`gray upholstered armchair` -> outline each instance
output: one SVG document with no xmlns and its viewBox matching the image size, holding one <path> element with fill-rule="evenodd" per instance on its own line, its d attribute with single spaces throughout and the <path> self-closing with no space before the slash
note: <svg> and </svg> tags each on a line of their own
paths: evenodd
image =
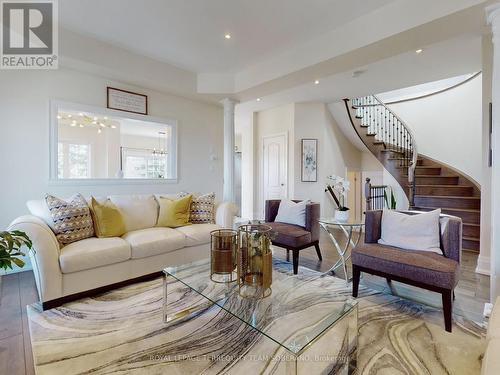
<svg viewBox="0 0 500 375">
<path fill-rule="evenodd" d="M 281 200 L 267 200 L 265 204 L 265 218 L 266 224 L 272 227 L 277 236 L 272 240 L 273 245 L 287 249 L 287 256 L 290 249 L 293 254 L 293 268 L 294 274 L 298 274 L 298 262 L 300 250 L 314 246 L 316 250 L 320 262 L 322 257 L 319 245 L 320 228 L 319 224 L 320 210 L 320 203 L 313 203 L 306 204 L 306 210 L 305 227 L 284 223 L 275 222 Z M 293 202 L 300 202 L 297 199 Z"/>
<path fill-rule="evenodd" d="M 445 329 L 450 333 L 452 328 L 452 299 L 454 295 L 454 290 L 459 280 L 462 231 L 462 220 L 456 216 L 440 215 L 440 246 L 444 256 L 439 254 L 426 251 L 409 250 L 378 244 L 381 234 L 381 223 L 383 210 L 377 211 L 367 211 L 365 221 L 365 240 L 363 244 L 359 244 L 352 250 L 353 282 L 353 296 L 357 298 L 360 273 L 364 272 L 386 278 L 389 283 L 394 280 L 436 292 L 441 293 L 444 313 Z M 410 215 L 419 213 L 414 211 L 403 212 Z"/>
</svg>

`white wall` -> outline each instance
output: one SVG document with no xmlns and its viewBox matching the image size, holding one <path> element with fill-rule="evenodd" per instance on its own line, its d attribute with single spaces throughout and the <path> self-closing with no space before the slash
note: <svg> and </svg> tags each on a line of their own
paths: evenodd
<svg viewBox="0 0 500 375">
<path fill-rule="evenodd" d="M 325 192 L 326 177 L 333 174 L 347 178 L 347 170 L 359 171 L 361 166 L 361 156 L 359 150 L 355 148 L 340 130 L 335 120 L 324 103 L 320 102 L 295 103 L 294 128 L 294 147 L 295 151 L 294 160 L 295 177 L 294 182 L 294 199 L 310 199 L 321 204 L 321 212 L 323 216 L 334 216 L 334 204 Z M 318 177 L 317 182 L 301 182 L 301 140 L 304 138 L 318 139 Z"/>
<path fill-rule="evenodd" d="M 480 185 L 482 178 L 482 81 L 480 76 L 463 85 L 442 93 L 418 100 L 395 104 L 389 106 L 412 130 L 416 138 L 419 153 L 447 164 L 469 176 Z M 386 101 L 386 97 L 395 98 L 391 93 L 380 94 L 380 98 Z"/>
<path fill-rule="evenodd" d="M 482 62 L 483 66 L 482 73 L 482 80 L 483 84 L 482 89 L 483 96 L 482 111 L 482 166 L 481 170 L 482 174 L 481 204 L 480 233 L 480 252 L 477 264 L 476 272 L 486 275 L 490 275 L 491 249 L 491 237 L 493 228 L 491 223 L 492 215 L 492 189 L 491 168 L 488 164 L 489 158 L 490 134 L 490 124 L 489 105 L 492 101 L 493 50 L 491 34 L 487 34 L 482 36 Z M 494 296 L 492 295 L 492 301 L 494 301 Z"/>
<path fill-rule="evenodd" d="M 0 173 L 2 180 L 0 187 L 0 227 L 5 228 L 15 217 L 27 213 L 25 202 L 29 199 L 41 199 L 47 192 L 64 197 L 76 192 L 99 195 L 159 192 L 174 192 L 182 190 L 213 191 L 220 197 L 222 193 L 223 165 L 223 113 L 221 107 L 109 80 L 102 77 L 63 68 L 53 71 L 0 71 L 0 128 L 2 143 L 0 150 Z M 178 123 L 178 184 L 89 185 L 75 185 L 49 186 L 49 99 L 55 99 L 84 104 L 104 107 L 106 102 L 106 86 L 112 86 L 148 94 L 150 112 L 151 116 L 176 119 Z M 217 160 L 209 161 L 210 152 L 216 153 Z"/>
</svg>

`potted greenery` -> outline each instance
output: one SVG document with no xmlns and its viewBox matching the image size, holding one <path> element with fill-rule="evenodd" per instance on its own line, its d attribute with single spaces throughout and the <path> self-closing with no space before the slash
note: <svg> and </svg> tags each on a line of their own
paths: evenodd
<svg viewBox="0 0 500 375">
<path fill-rule="evenodd" d="M 384 200 L 387 208 L 393 210 L 395 210 L 397 205 L 396 200 L 392 187 L 390 187 L 390 201 L 385 188 L 384 191 Z"/>
<path fill-rule="evenodd" d="M 20 257 L 27 255 L 20 249 L 25 245 L 30 251 L 32 248 L 32 242 L 25 232 L 15 230 L 17 231 L 4 231 L 0 232 L 0 269 L 13 269 L 13 264 L 21 268 L 26 264 Z"/>
</svg>

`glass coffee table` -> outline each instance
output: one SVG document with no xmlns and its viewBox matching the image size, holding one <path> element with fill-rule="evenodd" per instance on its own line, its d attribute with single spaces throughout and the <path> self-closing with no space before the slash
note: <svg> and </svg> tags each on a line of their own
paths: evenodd
<svg viewBox="0 0 500 375">
<path fill-rule="evenodd" d="M 357 302 L 348 295 L 339 292 L 338 283 L 334 284 L 332 276 L 308 271 L 294 276 L 288 264 L 274 259 L 273 271 L 272 292 L 270 296 L 262 299 L 243 298 L 239 295 L 237 282 L 225 284 L 217 283 L 210 280 L 210 259 L 173 267 L 169 267 L 164 270 L 164 300 L 163 305 L 164 323 L 168 324 L 193 317 L 211 307 L 219 308 L 244 322 L 248 326 L 276 344 L 278 349 L 273 352 L 273 360 L 277 361 L 286 374 L 324 373 L 334 369 L 341 374 L 351 374 L 356 369 L 357 353 Z"/>
</svg>

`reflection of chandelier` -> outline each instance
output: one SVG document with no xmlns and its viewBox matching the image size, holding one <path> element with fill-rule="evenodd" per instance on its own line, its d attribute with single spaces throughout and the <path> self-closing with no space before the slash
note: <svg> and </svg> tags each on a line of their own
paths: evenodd
<svg viewBox="0 0 500 375">
<path fill-rule="evenodd" d="M 86 127 L 97 128 L 97 133 L 102 133 L 102 130 L 107 129 L 105 128 L 116 129 L 117 128 L 116 121 L 110 120 L 107 116 L 102 117 L 98 117 L 94 115 L 87 114 L 81 113 L 66 113 L 60 112 L 57 116 L 58 121 L 59 125 L 67 125 L 71 127 L 77 127 L 82 128 Z"/>
<path fill-rule="evenodd" d="M 166 146 L 166 133 L 162 131 L 158 132 L 158 149 L 154 148 L 152 152 L 153 155 L 158 156 L 162 156 L 167 155 Z"/>
</svg>

